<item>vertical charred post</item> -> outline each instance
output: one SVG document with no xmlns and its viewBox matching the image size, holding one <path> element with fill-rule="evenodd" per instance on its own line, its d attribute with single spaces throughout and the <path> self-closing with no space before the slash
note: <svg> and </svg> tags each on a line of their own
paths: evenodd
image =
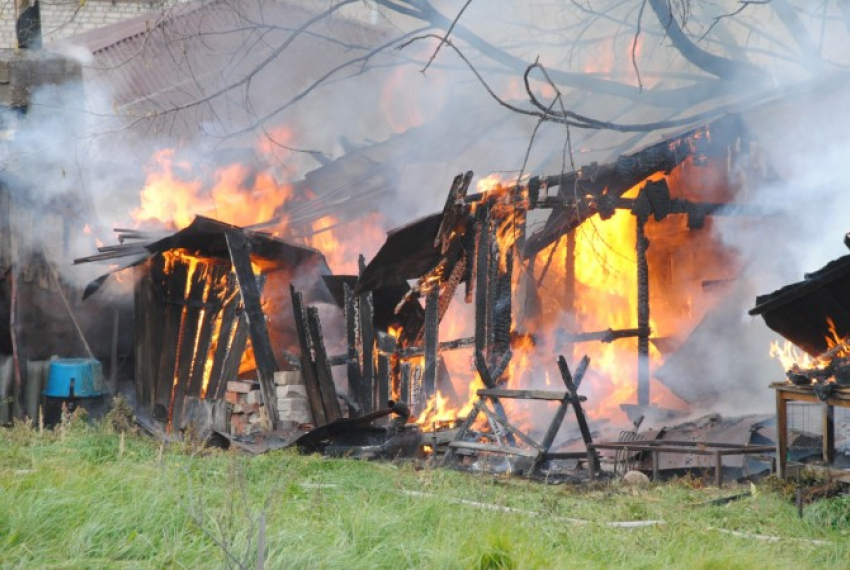
<svg viewBox="0 0 850 570">
<path fill-rule="evenodd" d="M 493 358 L 503 355 L 510 347 L 510 337 L 512 321 L 512 299 L 513 251 L 509 250 L 505 255 L 506 263 L 503 271 L 499 267 L 501 252 L 496 255 L 495 264 L 497 268 L 497 273 L 494 300 L 492 305 L 493 319 Z M 493 379 L 498 382 L 498 377 Z"/>
<path fill-rule="evenodd" d="M 650 319 L 649 276 L 647 253 L 650 243 L 646 235 L 645 226 L 647 218 L 641 215 L 636 215 L 636 222 L 637 284 L 637 323 L 639 331 L 638 340 L 638 373 L 637 402 L 639 406 L 648 406 L 650 398 L 650 389 L 649 385 L 650 375 L 649 348 Z"/>
<path fill-rule="evenodd" d="M 403 362 L 401 365 L 400 379 L 399 394 L 399 400 L 404 403 L 410 406 L 411 400 L 411 365 L 407 362 Z"/>
<path fill-rule="evenodd" d="M 332 376 L 331 367 L 325 347 L 321 324 L 317 307 L 307 307 L 307 321 L 313 344 L 315 358 L 316 376 L 325 416 L 328 423 L 341 419 L 341 413 Z"/>
<path fill-rule="evenodd" d="M 290 288 L 296 332 L 301 350 L 300 362 L 312 414 L 317 427 L 320 427 L 328 423 L 322 401 L 311 353 L 311 347 L 309 343 L 310 332 L 303 306 L 302 296 L 290 283 Z"/>
<path fill-rule="evenodd" d="M 364 394 L 364 390 L 357 345 L 357 335 L 358 329 L 356 303 L 356 298 L 348 284 L 343 284 L 344 298 L 344 316 L 346 327 L 347 359 L 347 374 L 349 386 L 349 396 L 363 411 L 366 404 Z M 349 417 L 354 417 L 354 410 L 350 410 Z"/>
<path fill-rule="evenodd" d="M 363 393 L 368 395 L 364 400 L 363 413 L 367 414 L 382 407 L 382 403 L 376 402 L 377 396 L 376 384 L 374 380 L 374 343 L 373 300 L 371 291 L 360 295 L 358 300 L 361 330 L 360 335 L 362 346 L 362 383 Z M 360 275 L 362 275 L 366 265 L 364 256 L 360 254 L 358 262 Z"/>
<path fill-rule="evenodd" d="M 475 292 L 475 345 L 476 361 L 485 358 L 485 352 L 488 347 L 488 284 L 491 245 L 490 240 L 490 216 L 489 205 L 484 204 L 479 208 L 477 215 L 478 238 L 476 247 L 475 272 L 476 277 Z M 482 375 L 482 379 L 487 383 L 487 379 Z"/>
<path fill-rule="evenodd" d="M 425 366 L 422 387 L 422 396 L 426 402 L 435 393 L 438 367 L 439 320 L 439 310 L 440 288 L 438 283 L 431 283 L 426 295 L 424 331 L 424 344 Z"/>
</svg>

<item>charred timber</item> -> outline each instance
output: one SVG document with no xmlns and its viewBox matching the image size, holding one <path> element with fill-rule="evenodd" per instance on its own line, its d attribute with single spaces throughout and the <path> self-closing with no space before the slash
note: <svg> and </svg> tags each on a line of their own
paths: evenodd
<svg viewBox="0 0 850 570">
<path fill-rule="evenodd" d="M 312 358 L 309 340 L 309 328 L 303 305 L 301 293 L 296 291 L 294 286 L 290 284 L 290 288 L 296 332 L 301 350 L 301 370 L 304 378 L 308 399 L 313 417 L 317 427 L 323 426 L 329 423 L 324 408 L 315 369 Z"/>
<path fill-rule="evenodd" d="M 558 198 L 565 201 L 563 206 L 555 206 L 543 229 L 530 237 L 525 244 L 524 257 L 532 257 L 554 242 L 563 234 L 571 231 L 598 212 L 604 219 L 613 213 L 616 201 L 629 189 L 658 172 L 668 173 L 692 155 L 723 156 L 744 131 L 743 124 L 739 116 L 729 115 L 708 125 L 699 127 L 631 154 L 621 156 L 614 162 L 602 165 L 592 164 L 577 171 L 532 179 L 535 185 L 548 188 L 558 187 Z M 570 200 L 575 196 L 580 196 L 579 200 Z"/>
<path fill-rule="evenodd" d="M 437 362 L 439 346 L 438 338 L 439 330 L 439 311 L 440 289 L 436 283 L 427 291 L 424 330 L 424 347 L 425 365 L 422 388 L 423 392 L 422 396 L 426 402 L 436 390 L 437 370 Z"/>
<path fill-rule="evenodd" d="M 468 348 L 474 346 L 475 338 L 473 337 L 466 337 L 448 341 L 443 341 L 438 344 L 440 351 L 454 350 Z M 423 347 L 410 347 L 398 350 L 398 356 L 401 358 L 409 358 L 422 356 L 426 353 Z"/>
<path fill-rule="evenodd" d="M 315 356 L 315 363 L 316 377 L 325 417 L 329 423 L 341 418 L 341 413 L 332 376 L 331 367 L 326 353 L 320 318 L 316 307 L 307 307 L 307 319 Z"/>
<path fill-rule="evenodd" d="M 565 342 L 575 343 L 597 341 L 605 343 L 609 343 L 619 339 L 646 336 L 651 335 L 651 329 L 646 329 L 635 328 L 631 329 L 618 329 L 620 330 L 608 329 L 603 331 L 599 331 L 583 333 L 569 333 L 558 337 Z"/>
<path fill-rule="evenodd" d="M 260 293 L 253 271 L 250 258 L 251 245 L 246 235 L 240 231 L 228 231 L 225 235 L 228 249 L 241 294 L 246 316 L 259 379 L 268 418 L 267 429 L 274 429 L 277 419 L 275 387 L 274 374 L 279 368 L 275 358 L 266 324 L 266 319 L 260 303 Z"/>
</svg>

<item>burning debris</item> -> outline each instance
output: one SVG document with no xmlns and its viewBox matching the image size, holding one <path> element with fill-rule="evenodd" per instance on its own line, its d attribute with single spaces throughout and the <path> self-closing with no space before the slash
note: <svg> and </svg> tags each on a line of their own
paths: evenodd
<svg viewBox="0 0 850 570">
<path fill-rule="evenodd" d="M 425 444 L 426 453 L 450 466 L 479 466 L 496 456 L 512 471 L 536 476 L 560 460 L 583 466 L 591 477 L 600 467 L 589 420 L 603 420 L 621 409 L 632 415 L 671 413 L 658 403 L 688 408 L 658 385 L 652 398 L 649 378 L 666 350 L 685 341 L 695 313 L 704 314 L 718 298 L 708 292 L 685 308 L 675 303 L 685 290 L 678 281 L 718 282 L 730 277 L 736 266 L 734 257 L 704 231 L 714 216 L 754 216 L 760 212 L 732 203 L 735 193 L 728 166 L 742 147 L 743 127 L 733 115 L 619 158 L 616 162 L 553 176 L 486 177 L 472 190 L 472 171 L 455 177 L 442 211 L 389 232 L 382 247 L 368 264 L 361 254 L 356 275 L 330 275 L 321 253 L 268 235 L 201 217 L 173 235 L 120 229 L 120 243 L 80 262 L 129 260 L 113 271 L 135 267 L 137 401 L 174 432 L 187 429 L 187 408 L 230 406 L 230 411 L 205 414 L 216 430 L 235 438 L 262 426 L 264 432 L 315 427 L 298 445 L 304 449 L 368 456 L 414 455 L 410 449 Z M 286 199 L 272 222 L 251 224 L 251 228 L 293 230 Z M 541 230 L 527 236 L 530 222 L 551 210 Z M 388 400 L 399 417 L 386 424 Z M 341 320 L 325 309 L 330 301 L 341 311 Z M 561 429 L 570 409 L 576 427 Z M 579 363 L 574 375 L 566 364 L 570 358 Z M 89 287 L 88 296 L 106 279 L 106 275 Z M 557 374 L 566 390 L 552 386 Z M 336 240 L 333 229 L 322 234 Z M 633 249 L 633 260 L 621 255 Z M 587 385 L 587 397 L 577 391 Z"/>
</svg>

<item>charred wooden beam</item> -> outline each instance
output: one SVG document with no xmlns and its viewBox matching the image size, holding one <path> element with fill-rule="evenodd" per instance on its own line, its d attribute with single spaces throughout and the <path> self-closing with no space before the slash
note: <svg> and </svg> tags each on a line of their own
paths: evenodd
<svg viewBox="0 0 850 570">
<path fill-rule="evenodd" d="M 266 410 L 265 427 L 269 430 L 274 429 L 277 422 L 277 412 L 274 379 L 274 372 L 279 369 L 271 344 L 265 318 L 260 302 L 260 294 L 250 261 L 251 245 L 245 233 L 240 231 L 228 231 L 225 235 L 233 268 L 236 274 L 245 311 L 259 379 Z"/>
<path fill-rule="evenodd" d="M 399 398 L 401 402 L 410 405 L 411 397 L 410 398 L 411 392 L 410 388 L 411 380 L 411 366 L 409 362 L 403 362 L 400 366 L 401 370 L 400 375 Z"/>
<path fill-rule="evenodd" d="M 377 373 L 378 383 L 378 395 L 379 401 L 383 401 L 385 406 L 391 399 L 391 389 L 390 362 L 388 357 L 384 354 L 378 354 L 378 361 Z"/>
<path fill-rule="evenodd" d="M 346 359 L 349 396 L 361 410 L 365 410 L 363 379 L 361 372 L 361 365 L 357 345 L 358 331 L 356 298 L 348 284 L 343 284 L 344 308 L 344 317 L 346 329 L 346 340 L 347 348 Z M 354 417 L 351 410 L 349 416 Z"/>
<path fill-rule="evenodd" d="M 474 346 L 475 341 L 475 337 L 465 337 L 453 340 L 439 342 L 439 352 L 469 348 Z M 408 347 L 410 348 L 399 349 L 398 354 L 399 358 L 407 358 L 423 356 L 425 352 L 424 347 Z"/>
<path fill-rule="evenodd" d="M 206 392 L 207 398 L 219 399 L 224 397 L 226 390 L 226 381 L 223 372 L 225 363 L 238 316 L 237 312 L 239 301 L 235 275 L 229 272 L 225 284 L 225 297 L 223 301 L 217 337 L 211 351 L 213 359 Z"/>
<path fill-rule="evenodd" d="M 559 355 L 558 364 L 562 379 L 567 389 L 571 396 L 570 401 L 573 408 L 580 431 L 588 453 L 588 467 L 592 477 L 595 473 L 598 465 L 598 458 L 594 449 L 592 437 L 577 390 L 581 382 L 589 365 L 589 359 L 586 355 L 582 360 L 577 370 L 576 376 L 578 383 L 575 382 L 564 357 Z"/>
<path fill-rule="evenodd" d="M 175 304 L 165 304 L 165 317 L 162 332 L 162 349 L 159 355 L 156 386 L 154 417 L 169 424 L 171 417 L 171 408 L 175 376 L 176 361 L 183 307 Z M 161 289 L 163 296 L 169 296 L 185 290 L 185 284 L 188 274 L 188 266 L 183 263 L 174 263 L 171 273 L 158 276 L 163 280 Z M 160 271 L 164 271 L 164 265 L 157 265 Z"/>
<path fill-rule="evenodd" d="M 488 321 L 489 313 L 488 298 L 490 259 L 491 246 L 490 241 L 491 234 L 490 229 L 490 213 L 489 204 L 484 204 L 478 211 L 476 215 L 477 227 L 476 263 L 475 308 L 475 347 L 476 355 L 480 354 L 484 358 L 488 343 Z"/>
<path fill-rule="evenodd" d="M 200 308 L 187 305 L 183 310 L 177 352 L 177 368 L 174 383 L 171 420 L 171 424 L 178 429 L 182 422 L 184 405 L 192 368 L 195 362 L 195 343 L 198 330 L 200 315 Z M 190 282 L 187 300 L 201 301 L 206 285 L 205 273 L 201 265 L 197 265 L 189 278 Z"/>
<path fill-rule="evenodd" d="M 296 291 L 294 285 L 290 284 L 290 288 L 296 332 L 301 350 L 301 369 L 304 379 L 313 418 L 318 428 L 329 423 L 326 415 L 312 358 L 309 340 L 309 328 L 303 305 L 301 293 Z"/>
<path fill-rule="evenodd" d="M 468 190 L 473 174 L 471 170 L 462 175 L 457 175 L 454 179 L 448 194 L 446 203 L 444 207 L 440 225 L 434 240 L 434 247 L 440 249 L 443 254 L 447 252 L 454 233 L 458 225 L 465 216 L 463 207 L 458 205 L 458 201 L 463 200 Z"/>
<path fill-rule="evenodd" d="M 372 292 L 368 291 L 359 295 L 360 334 L 362 350 L 362 371 L 363 405 L 364 415 L 381 408 L 381 403 L 376 408 L 374 402 L 377 396 L 374 369 L 374 345 L 375 341 L 374 322 L 374 312 Z M 362 277 L 366 267 L 364 255 L 360 255 L 358 260 L 359 272 Z"/>
<path fill-rule="evenodd" d="M 314 307 L 307 307 L 307 319 L 315 357 L 315 363 L 316 377 L 325 417 L 328 423 L 335 421 L 341 417 L 341 412 L 332 375 L 330 364 L 327 357 L 318 309 Z"/>
<path fill-rule="evenodd" d="M 423 402 L 427 401 L 434 393 L 436 389 L 437 369 L 437 364 L 439 345 L 439 312 L 440 290 L 439 284 L 435 283 L 430 286 L 427 292 L 426 300 L 424 330 L 424 351 L 425 359 L 422 388 L 422 394 Z"/>
<path fill-rule="evenodd" d="M 612 329 L 582 333 L 566 333 L 558 337 L 564 342 L 577 343 L 595 341 L 609 343 L 619 339 L 646 336 L 651 335 L 651 329 L 646 329 L 635 328 L 631 329 L 620 329 L 616 330 Z"/>
<path fill-rule="evenodd" d="M 218 386 L 217 400 L 225 397 L 227 389 L 227 385 L 229 381 L 237 379 L 242 358 L 247 346 L 249 335 L 249 327 L 247 321 L 247 317 L 243 308 L 239 307 L 235 315 L 235 321 L 233 325 L 232 335 L 229 346 L 222 363 L 221 376 Z"/>
<path fill-rule="evenodd" d="M 224 293 L 220 284 L 229 272 L 230 268 L 226 264 L 212 263 L 209 269 L 208 281 L 210 285 L 206 298 L 211 301 L 211 306 L 203 311 L 199 325 L 199 332 L 195 354 L 195 360 L 191 373 L 187 394 L 192 397 L 204 398 L 204 379 L 207 360 L 210 356 L 210 349 L 213 338 L 213 326 L 221 312 Z"/>
</svg>

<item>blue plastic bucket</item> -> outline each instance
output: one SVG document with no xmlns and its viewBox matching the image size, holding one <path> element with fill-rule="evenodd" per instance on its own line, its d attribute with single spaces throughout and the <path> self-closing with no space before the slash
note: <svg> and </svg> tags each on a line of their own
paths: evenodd
<svg viewBox="0 0 850 570">
<path fill-rule="evenodd" d="M 85 398 L 103 396 L 107 391 L 105 381 L 100 362 L 95 359 L 71 358 L 51 360 L 46 388 L 43 393 L 46 397 L 59 398 Z"/>
</svg>

